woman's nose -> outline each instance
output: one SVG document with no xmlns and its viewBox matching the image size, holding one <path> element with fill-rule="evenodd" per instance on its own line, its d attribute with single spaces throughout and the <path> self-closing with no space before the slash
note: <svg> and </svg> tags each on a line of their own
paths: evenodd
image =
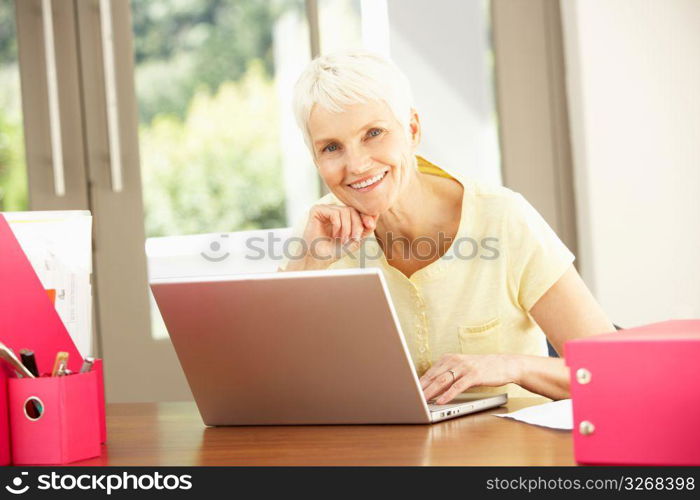
<svg viewBox="0 0 700 500">
<path fill-rule="evenodd" d="M 369 156 L 360 152 L 354 152 L 348 151 L 347 158 L 347 167 L 348 171 L 355 175 L 360 175 L 365 172 L 371 168 L 371 162 Z"/>
</svg>

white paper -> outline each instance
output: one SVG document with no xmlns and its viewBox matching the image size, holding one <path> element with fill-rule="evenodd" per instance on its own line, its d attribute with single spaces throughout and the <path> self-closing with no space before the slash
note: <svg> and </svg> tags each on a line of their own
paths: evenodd
<svg viewBox="0 0 700 500">
<path fill-rule="evenodd" d="M 3 212 L 4 216 L 45 289 L 52 289 L 56 290 L 55 308 L 79 351 L 83 357 L 92 355 L 92 296 L 91 283 L 92 261 L 92 218 L 89 211 L 65 211 Z"/>
<path fill-rule="evenodd" d="M 571 399 L 565 399 L 538 405 L 532 406 L 513 412 L 505 414 L 492 414 L 495 416 L 509 418 L 523 422 L 555 429 L 566 430 L 573 430 L 573 417 Z"/>
</svg>

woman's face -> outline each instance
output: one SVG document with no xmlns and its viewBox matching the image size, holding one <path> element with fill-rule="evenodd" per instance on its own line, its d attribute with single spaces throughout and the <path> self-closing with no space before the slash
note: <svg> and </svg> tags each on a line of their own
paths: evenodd
<svg viewBox="0 0 700 500">
<path fill-rule="evenodd" d="M 312 109 L 308 124 L 315 161 L 321 176 L 331 191 L 340 201 L 368 215 L 378 215 L 390 209 L 414 172 L 414 153 L 420 137 L 418 118 L 414 111 L 412 116 L 409 135 L 394 116 L 389 107 L 382 100 L 367 103 L 350 106 L 340 113 L 334 113 L 316 105 Z"/>
</svg>

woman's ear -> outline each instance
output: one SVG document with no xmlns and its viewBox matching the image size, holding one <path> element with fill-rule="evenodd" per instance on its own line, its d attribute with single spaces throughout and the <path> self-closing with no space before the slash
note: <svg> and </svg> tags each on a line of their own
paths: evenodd
<svg viewBox="0 0 700 500">
<path fill-rule="evenodd" d="M 421 137 L 421 127 L 419 117 L 417 111 L 413 108 L 411 108 L 411 116 L 409 124 L 409 138 L 414 151 L 420 143 Z"/>
</svg>

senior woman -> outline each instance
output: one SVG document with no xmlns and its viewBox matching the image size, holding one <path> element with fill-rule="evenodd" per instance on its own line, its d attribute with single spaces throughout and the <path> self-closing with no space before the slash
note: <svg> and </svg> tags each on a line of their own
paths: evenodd
<svg viewBox="0 0 700 500">
<path fill-rule="evenodd" d="M 322 56 L 312 61 L 296 83 L 294 101 L 295 114 L 318 171 L 330 192 L 311 206 L 307 216 L 295 226 L 292 254 L 280 267 L 281 271 L 379 267 L 384 274 L 426 398 L 442 405 L 463 392 L 508 392 L 510 397 L 537 394 L 558 400 L 569 396 L 569 371 L 561 358 L 548 357 L 547 338 L 559 354 L 567 340 L 615 329 L 572 265 L 574 257 L 539 214 L 520 194 L 501 186 L 478 182 L 459 173 L 459 164 L 449 171 L 415 155 L 421 139 L 421 125 L 406 78 L 389 60 L 368 52 L 346 52 Z"/>
</svg>

